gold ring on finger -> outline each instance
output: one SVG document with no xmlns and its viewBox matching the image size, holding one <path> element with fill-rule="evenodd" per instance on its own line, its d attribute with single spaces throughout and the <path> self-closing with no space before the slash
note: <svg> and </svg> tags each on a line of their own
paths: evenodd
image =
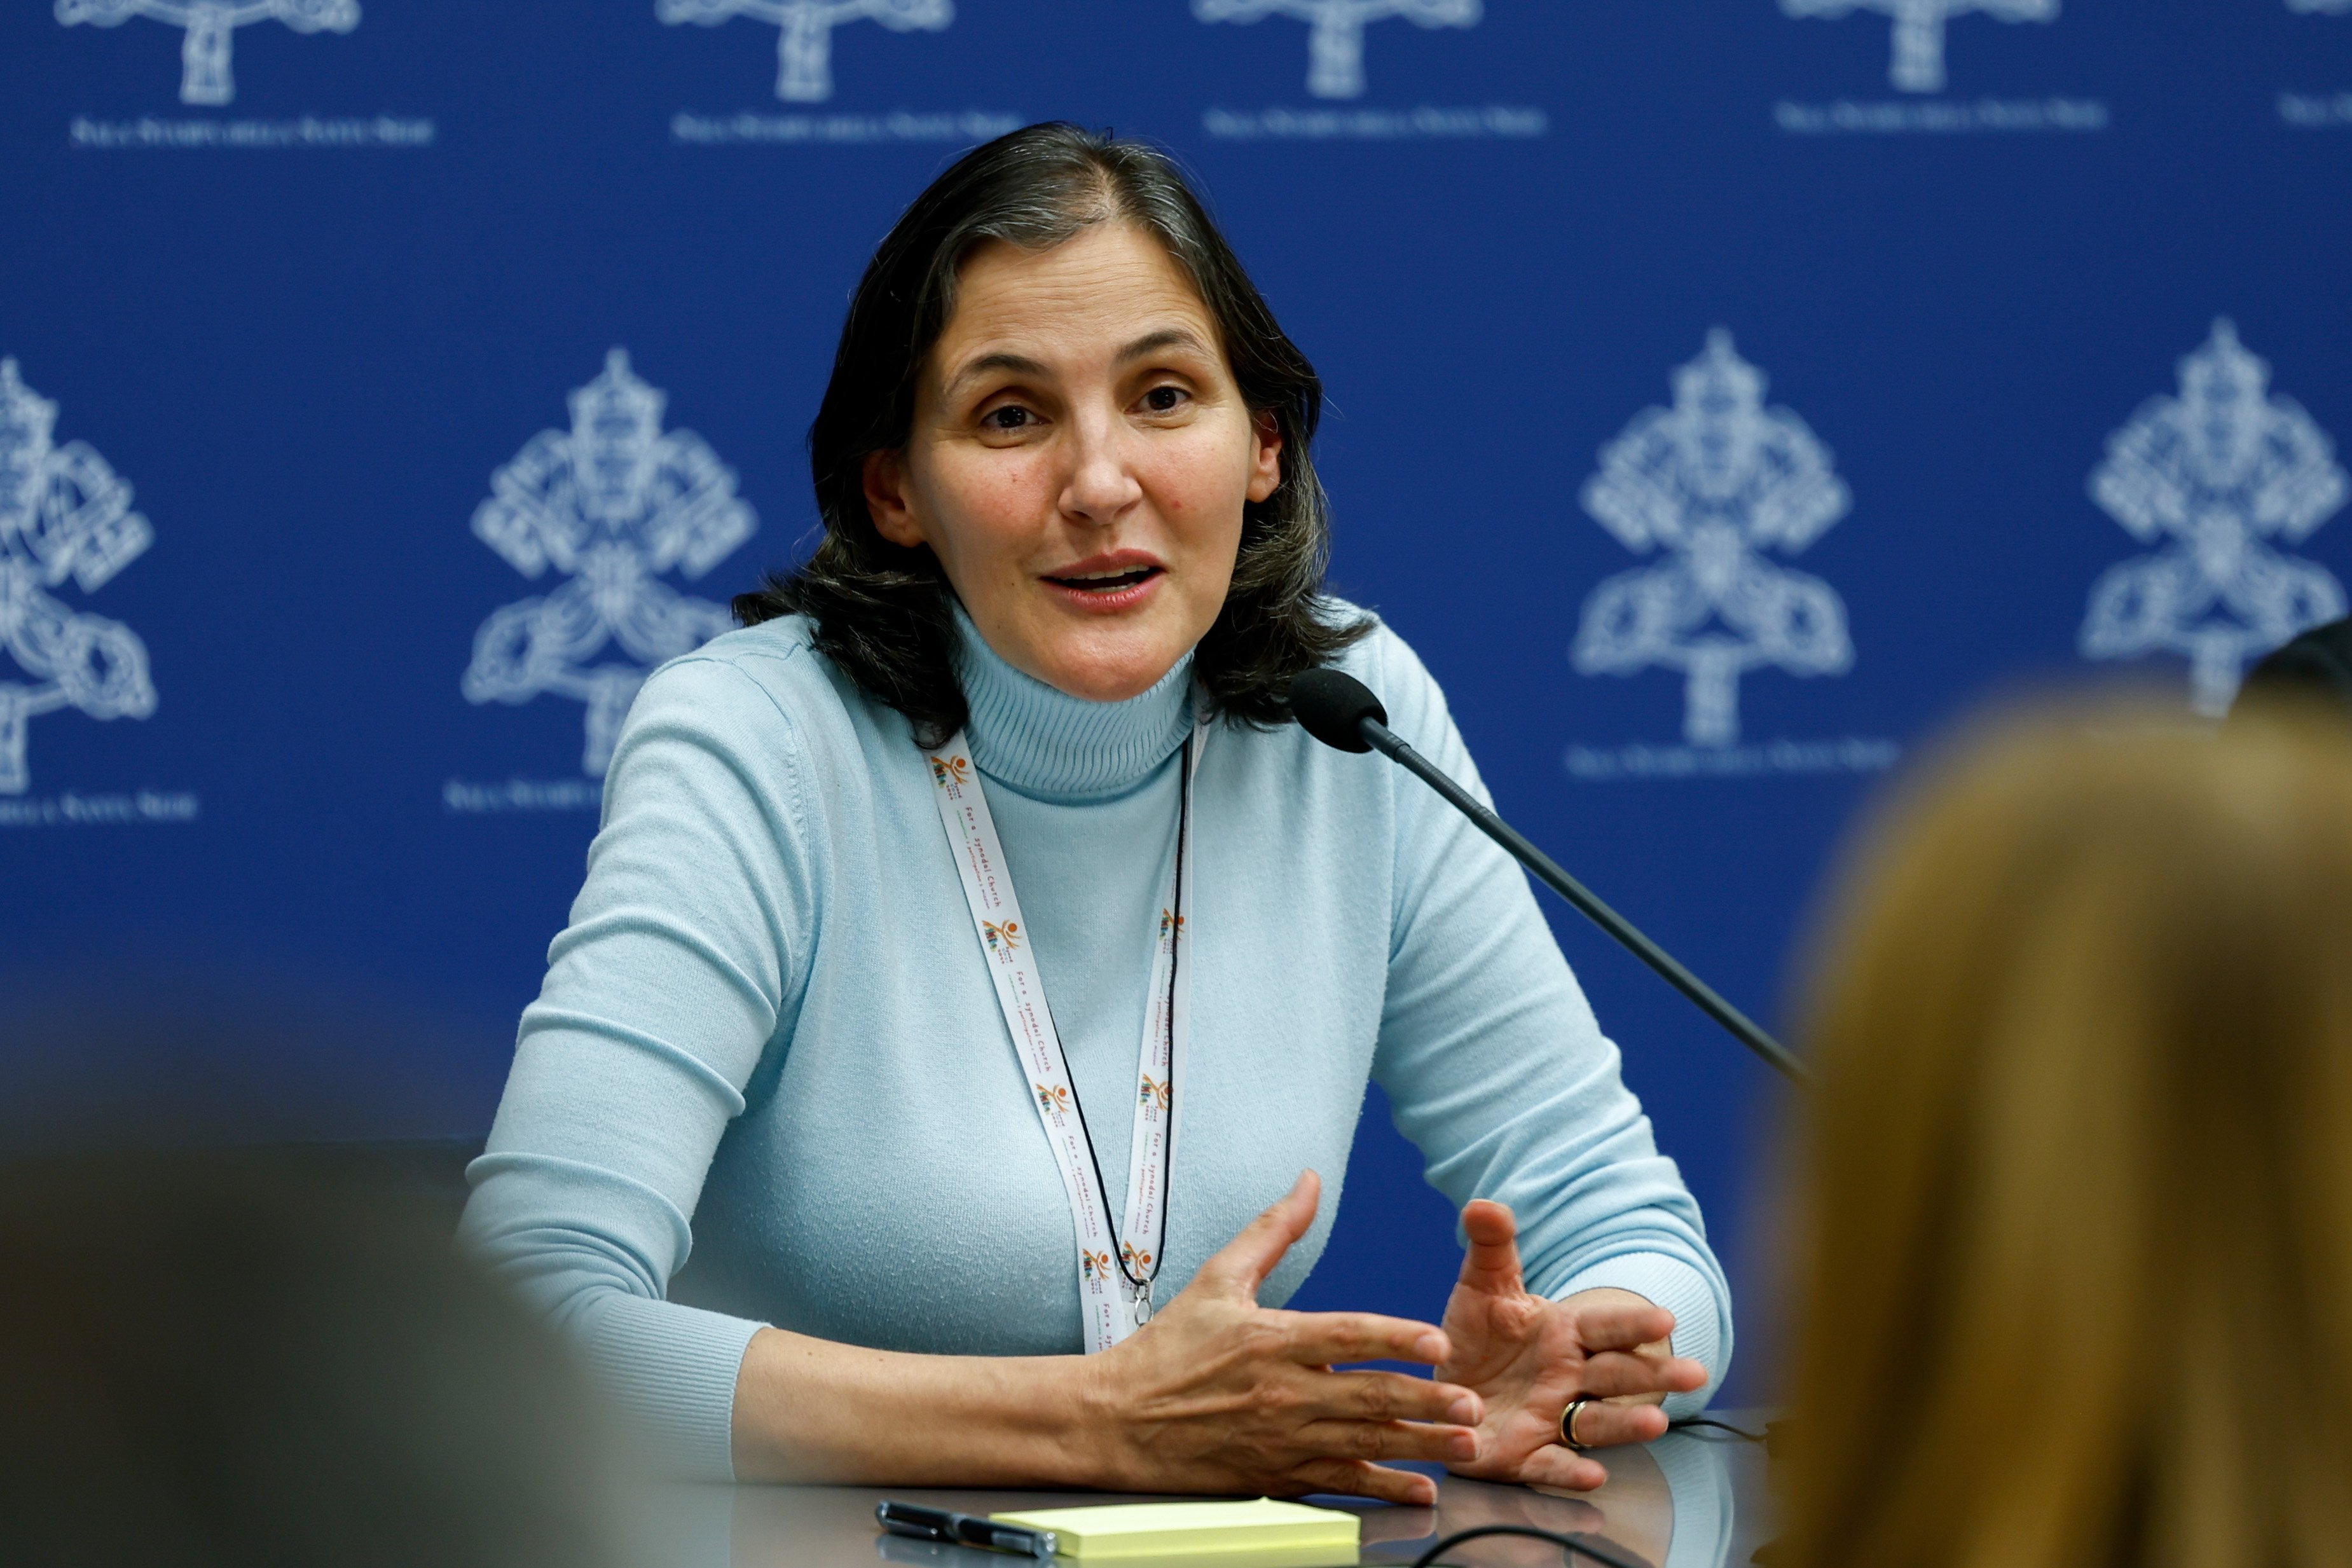
<svg viewBox="0 0 2352 1568">
<path fill-rule="evenodd" d="M 1569 1403 L 1560 1419 L 1559 1428 L 1561 1443 L 1572 1451 L 1580 1453 L 1588 1451 L 1591 1446 L 1580 1441 L 1576 1435 L 1576 1419 L 1585 1405 L 1601 1402 L 1596 1396 L 1580 1395 Z"/>
</svg>

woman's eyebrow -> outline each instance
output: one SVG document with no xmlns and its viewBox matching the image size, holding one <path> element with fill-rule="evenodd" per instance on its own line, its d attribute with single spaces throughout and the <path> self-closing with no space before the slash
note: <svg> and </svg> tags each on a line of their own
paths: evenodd
<svg viewBox="0 0 2352 1568">
<path fill-rule="evenodd" d="M 1043 378 L 1051 374 L 1041 362 L 1010 353 L 997 352 L 979 356 L 964 363 L 946 384 L 944 393 L 950 397 L 966 383 L 984 374 L 996 372 Z"/>
<path fill-rule="evenodd" d="M 1161 350 L 1172 347 L 1188 348 L 1199 353 L 1207 353 L 1208 348 L 1193 331 L 1181 327 L 1171 327 L 1153 331 L 1135 340 L 1119 351 L 1116 363 L 1123 364 Z"/>
<path fill-rule="evenodd" d="M 962 364 L 945 384 L 944 393 L 951 398 L 967 382 L 995 372 L 1042 378 L 1051 375 L 1047 367 L 1039 361 L 1007 352 L 995 352 L 981 355 Z M 1128 343 L 1118 353 L 1114 362 L 1122 365 L 1167 348 L 1184 348 L 1204 353 L 1210 352 L 1196 333 L 1183 327 L 1170 327 L 1152 331 Z"/>
</svg>

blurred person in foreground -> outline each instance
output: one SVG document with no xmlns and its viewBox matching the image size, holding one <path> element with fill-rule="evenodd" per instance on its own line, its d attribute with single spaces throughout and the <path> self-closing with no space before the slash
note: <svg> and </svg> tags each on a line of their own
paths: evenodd
<svg viewBox="0 0 2352 1568">
<path fill-rule="evenodd" d="M 1808 1039 L 1820 1074 L 1801 1141 L 1795 1378 L 1775 1568 L 2285 1565 L 2352 1563 L 2352 729 L 2307 703 L 2243 711 L 2220 737 L 2140 707 L 2043 712 L 1979 731 L 1924 774 L 1870 837 L 1844 887 L 1808 1001 Z"/>
<path fill-rule="evenodd" d="M 441 1210 L 331 1174 L 294 1152 L 190 1152 L 61 1154 L 0 1164 L 0 1547 L 8 1568 L 169 1568 L 268 1564 L 275 1568 L 598 1568 L 624 1557 L 612 1454 L 598 1436 L 600 1424 L 555 1337 L 454 1255 Z"/>
</svg>

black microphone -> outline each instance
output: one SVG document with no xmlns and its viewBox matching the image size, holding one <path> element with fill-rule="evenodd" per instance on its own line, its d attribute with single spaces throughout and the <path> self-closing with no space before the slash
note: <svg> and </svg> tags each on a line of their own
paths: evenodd
<svg viewBox="0 0 2352 1568">
<path fill-rule="evenodd" d="M 1299 724 L 1316 740 L 1343 752 L 1360 752 L 1378 750 L 1422 779 L 1550 888 L 1679 991 L 1744 1045 L 1794 1082 L 1810 1081 L 1809 1070 L 1774 1038 L 1621 916 L 1386 726 L 1386 709 L 1366 686 L 1336 668 L 1319 668 L 1300 674 L 1290 686 L 1288 703 Z"/>
</svg>

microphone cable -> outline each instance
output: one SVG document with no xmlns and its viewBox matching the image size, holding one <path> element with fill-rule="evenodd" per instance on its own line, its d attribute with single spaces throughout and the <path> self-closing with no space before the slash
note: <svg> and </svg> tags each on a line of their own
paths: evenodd
<svg viewBox="0 0 2352 1568">
<path fill-rule="evenodd" d="M 1544 1541 L 1561 1547 L 1567 1552 L 1581 1554 L 1609 1568 L 1646 1568 L 1644 1565 L 1612 1551 L 1591 1544 L 1596 1538 L 1589 1535 L 1562 1533 L 1526 1525 L 1495 1524 L 1466 1529 L 1439 1540 L 1420 1555 L 1411 1568 L 1434 1568 L 1442 1553 L 1472 1540 L 1489 1537 L 1517 1537 Z"/>
</svg>

